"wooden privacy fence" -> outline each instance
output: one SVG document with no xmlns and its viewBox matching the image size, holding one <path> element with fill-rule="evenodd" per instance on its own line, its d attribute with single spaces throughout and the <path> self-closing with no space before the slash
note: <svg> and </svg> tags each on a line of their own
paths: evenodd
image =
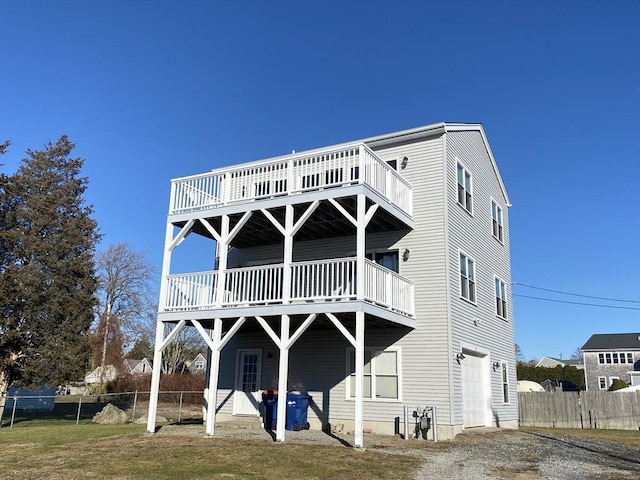
<svg viewBox="0 0 640 480">
<path fill-rule="evenodd" d="M 580 392 L 518 392 L 519 426 L 561 428 L 608 429 L 635 430 L 640 429 L 640 392 L 632 392 L 626 393 L 602 391 L 591 392 L 584 391 Z"/>
</svg>

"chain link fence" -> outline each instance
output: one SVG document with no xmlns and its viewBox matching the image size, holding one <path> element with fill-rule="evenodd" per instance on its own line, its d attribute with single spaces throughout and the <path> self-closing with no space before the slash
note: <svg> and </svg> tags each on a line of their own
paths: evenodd
<svg viewBox="0 0 640 480">
<path fill-rule="evenodd" d="M 9 427 L 32 420 L 63 420 L 77 423 L 88 423 L 108 404 L 112 404 L 125 412 L 131 423 L 146 423 L 150 391 L 136 391 L 118 393 L 102 394 L 21 396 L 17 395 L 7 396 L 5 400 L 5 407 L 0 422 L 0 427 Z M 203 391 L 165 391 L 159 393 L 157 415 L 165 418 L 168 422 L 177 423 L 201 423 L 203 419 L 202 409 Z"/>
</svg>

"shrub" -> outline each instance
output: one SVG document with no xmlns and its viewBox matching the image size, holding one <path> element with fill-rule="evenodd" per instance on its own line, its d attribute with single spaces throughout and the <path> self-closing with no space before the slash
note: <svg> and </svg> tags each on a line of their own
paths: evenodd
<svg viewBox="0 0 640 480">
<path fill-rule="evenodd" d="M 613 391 L 628 387 L 627 383 L 620 379 L 614 379 L 611 385 L 608 390 L 609 391 Z"/>
</svg>

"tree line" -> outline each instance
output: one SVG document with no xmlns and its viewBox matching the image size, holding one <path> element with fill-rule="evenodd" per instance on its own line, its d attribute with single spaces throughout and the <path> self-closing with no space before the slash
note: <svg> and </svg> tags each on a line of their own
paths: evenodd
<svg viewBox="0 0 640 480">
<path fill-rule="evenodd" d="M 155 271 L 143 254 L 126 243 L 111 245 L 101 252 L 95 251 L 102 237 L 91 206 L 84 199 L 90 181 L 81 175 L 84 160 L 72 155 L 75 145 L 64 135 L 54 142 L 49 142 L 40 150 L 28 150 L 14 174 L 6 174 L 0 162 L 0 413 L 10 385 L 30 386 L 55 385 L 81 380 L 89 369 L 107 365 L 121 366 L 126 351 L 138 357 L 152 357 L 155 332 Z M 175 372 L 181 359 L 173 358 L 174 364 L 165 361 L 162 367 L 165 372 Z M 10 147 L 10 141 L 0 145 L 0 160 Z"/>
</svg>

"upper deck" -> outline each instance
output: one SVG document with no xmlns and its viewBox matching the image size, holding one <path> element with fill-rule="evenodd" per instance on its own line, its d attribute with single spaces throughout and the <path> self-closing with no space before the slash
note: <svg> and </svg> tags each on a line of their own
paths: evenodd
<svg viewBox="0 0 640 480">
<path fill-rule="evenodd" d="M 283 197 L 353 185 L 365 185 L 406 216 L 411 217 L 413 208 L 412 199 L 412 187 L 394 168 L 379 158 L 363 142 L 344 146 L 326 148 L 287 156 L 272 160 L 261 161 L 229 168 L 217 169 L 211 172 L 172 180 L 169 215 L 177 215 L 198 212 L 209 214 L 222 207 L 252 203 L 260 200 Z"/>
</svg>

